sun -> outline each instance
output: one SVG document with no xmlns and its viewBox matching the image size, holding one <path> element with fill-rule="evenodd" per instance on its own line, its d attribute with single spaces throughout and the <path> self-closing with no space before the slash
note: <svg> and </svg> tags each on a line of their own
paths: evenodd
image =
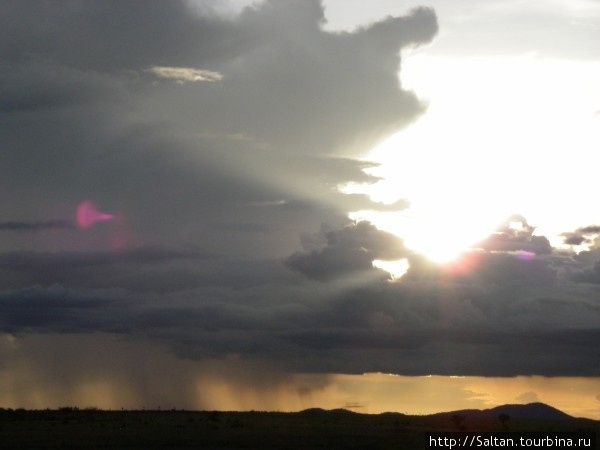
<svg viewBox="0 0 600 450">
<path fill-rule="evenodd" d="M 350 214 L 350 218 L 354 220 L 367 220 L 373 223 L 380 229 L 394 234 L 402 238 L 406 247 L 412 251 L 423 255 L 431 261 L 441 264 L 447 263 L 456 259 L 465 251 L 489 235 L 491 230 L 497 228 L 498 222 L 471 221 L 463 224 L 459 218 L 454 218 L 458 222 L 454 223 L 444 215 L 444 211 L 435 208 L 431 214 L 424 211 L 410 211 L 393 213 L 387 212 L 357 211 Z M 388 271 L 394 275 L 404 271 L 405 260 L 397 261 L 382 261 L 374 264 L 378 267 Z"/>
<path fill-rule="evenodd" d="M 414 124 L 392 136 L 365 155 L 363 159 L 380 164 L 365 170 L 380 179 L 376 184 L 344 186 L 344 192 L 364 193 L 375 201 L 390 204 L 400 199 L 407 199 L 411 207 L 398 212 L 353 211 L 349 216 L 355 220 L 367 219 L 379 228 L 400 236 L 408 248 L 438 263 L 449 262 L 490 234 L 508 217 L 516 213 L 524 215 L 536 228 L 536 234 L 546 235 L 553 245 L 559 245 L 561 233 L 598 220 L 589 204 L 595 169 L 600 163 L 597 148 L 600 143 L 598 106 L 591 93 L 600 99 L 600 88 L 586 75 L 590 72 L 600 76 L 600 65 L 541 59 L 532 56 L 487 58 L 445 58 L 414 54 L 404 60 L 401 75 L 403 87 L 413 89 L 429 101 L 428 110 Z M 568 161 L 584 161 L 574 171 L 565 166 L 565 153 L 568 149 Z M 548 107 L 548 92 L 553 94 L 553 108 Z"/>
<path fill-rule="evenodd" d="M 402 259 L 393 261 L 378 260 L 374 260 L 372 264 L 376 267 L 388 272 L 391 275 L 392 279 L 398 279 L 402 277 L 409 269 L 409 265 L 407 259 Z"/>
</svg>

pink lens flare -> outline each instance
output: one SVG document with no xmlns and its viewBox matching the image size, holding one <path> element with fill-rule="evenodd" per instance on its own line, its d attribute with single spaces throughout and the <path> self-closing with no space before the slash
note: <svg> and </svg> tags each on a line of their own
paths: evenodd
<svg viewBox="0 0 600 450">
<path fill-rule="evenodd" d="M 97 210 L 93 204 L 89 201 L 83 201 L 78 205 L 76 215 L 76 222 L 78 227 L 86 229 L 91 227 L 98 222 L 109 221 L 115 217 L 111 214 L 103 213 Z"/>
<path fill-rule="evenodd" d="M 534 259 L 535 259 L 536 255 L 535 253 L 528 251 L 520 250 L 522 251 L 517 252 L 517 256 L 516 254 L 517 259 L 524 261 L 530 261 Z"/>
</svg>

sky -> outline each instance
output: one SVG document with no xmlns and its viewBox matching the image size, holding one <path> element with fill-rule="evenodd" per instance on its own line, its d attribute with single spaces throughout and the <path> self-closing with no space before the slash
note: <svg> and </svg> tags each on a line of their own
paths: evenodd
<svg viewBox="0 0 600 450">
<path fill-rule="evenodd" d="M 291 411 L 316 406 L 369 412 L 396 411 L 419 414 L 455 409 L 543 401 L 574 415 L 600 418 L 600 218 L 596 205 L 600 109 L 600 3 L 592 0 L 502 1 L 297 0 L 233 1 L 193 0 L 162 2 L 80 0 L 68 2 L 0 0 L 0 407 L 46 408 L 69 405 L 116 408 L 261 409 Z"/>
</svg>

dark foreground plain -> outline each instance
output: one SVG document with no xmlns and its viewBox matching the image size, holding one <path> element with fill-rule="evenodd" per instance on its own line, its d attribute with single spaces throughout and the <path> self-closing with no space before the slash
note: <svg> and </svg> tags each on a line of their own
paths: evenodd
<svg viewBox="0 0 600 450">
<path fill-rule="evenodd" d="M 427 449 L 426 438 L 428 432 L 461 431 L 484 431 L 488 432 L 521 431 L 562 432 L 600 431 L 600 421 L 572 418 L 560 420 L 507 418 L 488 415 L 448 413 L 425 416 L 412 416 L 395 413 L 387 413 L 375 415 L 353 413 L 345 410 L 326 411 L 317 409 L 296 413 L 262 412 L 124 411 L 104 411 L 92 409 L 61 408 L 57 410 L 0 410 L 0 449 L 233 449 Z"/>
</svg>

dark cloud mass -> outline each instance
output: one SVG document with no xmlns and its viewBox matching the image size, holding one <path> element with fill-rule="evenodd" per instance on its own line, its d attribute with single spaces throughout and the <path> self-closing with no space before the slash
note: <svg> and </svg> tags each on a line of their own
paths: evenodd
<svg viewBox="0 0 600 450">
<path fill-rule="evenodd" d="M 0 223 L 0 231 L 33 232 L 54 229 L 74 229 L 75 225 L 71 222 L 66 220 L 52 220 L 48 221 L 24 222 L 16 222 L 12 221 Z"/>
<path fill-rule="evenodd" d="M 359 373 L 377 371 L 416 375 L 430 374 L 499 375 L 535 374 L 554 375 L 599 375 L 598 348 L 600 309 L 595 283 L 574 277 L 575 272 L 592 267 L 594 259 L 578 261 L 555 250 L 522 260 L 516 252 L 475 250 L 452 264 L 441 267 L 405 250 L 400 239 L 376 229 L 372 224 L 361 222 L 338 227 L 323 226 L 320 232 L 303 237 L 304 252 L 290 256 L 286 262 L 294 271 L 287 270 L 282 261 L 233 260 L 195 250 L 138 249 L 100 254 L 48 254 L 26 253 L 4 255 L 0 268 L 3 284 L 15 286 L 0 293 L 2 331 L 13 333 L 66 333 L 99 332 L 161 342 L 180 358 L 198 360 L 238 357 L 243 361 L 258 361 L 283 371 Z M 412 267 L 400 281 L 390 282 L 370 264 L 376 258 L 408 257 Z M 47 277 L 43 286 L 34 284 L 44 273 Z"/>
<path fill-rule="evenodd" d="M 65 1 L 59 8 L 53 1 L 41 1 L 31 6 L 17 0 L 3 0 L 0 16 L 3 32 L 1 50 L 4 61 L 23 61 L 31 58 L 42 57 L 68 67 L 76 67 L 99 72 L 130 69 L 134 70 L 151 65 L 176 66 L 186 66 L 195 61 L 211 61 L 237 56 L 249 40 L 242 30 L 229 21 L 222 20 L 214 16 L 206 17 L 191 15 L 184 2 L 176 1 L 149 5 L 142 1 L 117 2 L 113 1 Z"/>
<path fill-rule="evenodd" d="M 41 1 L 34 6 L 5 0 L 0 19 L 3 38 L 0 47 L 0 103 L 4 112 L 0 145 L 9 150 L 0 156 L 0 186 L 13 200 L 0 219 L 11 222 L 14 216 L 37 218 L 63 211 L 71 204 L 87 197 L 126 217 L 129 237 L 138 244 L 178 244 L 182 236 L 192 242 L 204 241 L 215 250 L 254 255 L 258 249 L 271 256 L 292 252 L 298 234 L 323 222 L 341 223 L 349 209 L 382 207 L 362 196 L 345 196 L 336 190 L 341 183 L 365 181 L 364 162 L 348 158 L 416 118 L 425 109 L 413 93 L 401 88 L 397 75 L 400 48 L 429 42 L 438 30 L 434 12 L 428 9 L 416 9 L 405 17 L 391 18 L 348 34 L 323 31 L 324 13 L 319 1 L 265 1 L 230 19 L 211 13 L 199 16 L 181 1 L 149 6 L 142 2 L 69 2 L 59 8 L 52 2 Z M 219 73 L 214 82 L 181 83 L 151 74 L 157 66 Z M 215 224 L 237 223 L 241 219 L 274 231 L 260 243 L 222 233 Z M 9 241 L 3 246 L 15 249 L 34 243 Z M 94 242 L 110 240 L 106 226 Z M 308 205 L 303 211 L 285 206 L 291 204 Z M 213 4 L 206 1 L 204 11 L 211 11 Z"/>
<path fill-rule="evenodd" d="M 338 229 L 329 230 L 323 225 L 318 235 L 311 238 L 304 238 L 306 252 L 296 252 L 287 259 L 286 263 L 289 267 L 317 280 L 328 280 L 341 275 L 347 275 L 356 272 L 373 271 L 372 262 L 377 259 L 390 260 L 400 259 L 408 253 L 403 244 L 401 239 L 389 233 L 379 230 L 373 225 L 365 221 L 361 221 Z M 325 241 L 323 248 L 311 249 L 312 244 L 320 241 Z"/>
<path fill-rule="evenodd" d="M 326 32 L 323 4 L 316 0 L 267 0 L 228 17 L 217 14 L 216 2 L 201 2 L 193 11 L 187 2 L 98 1 L 32 2 L 0 0 L 0 191 L 0 330 L 17 339 L 40 332 L 48 340 L 57 335 L 107 333 L 135 342 L 158 344 L 180 359 L 252 362 L 284 372 L 315 372 L 494 375 L 537 374 L 600 375 L 599 249 L 595 227 L 586 227 L 564 236 L 590 244 L 587 252 L 558 251 L 522 217 L 514 217 L 453 264 L 440 266 L 406 249 L 401 239 L 366 222 L 349 222 L 348 210 L 400 210 L 409 206 L 403 199 L 391 206 L 378 204 L 363 195 L 345 195 L 338 190 L 344 182 L 371 183 L 377 180 L 363 171 L 372 164 L 356 158 L 377 142 L 418 118 L 426 107 L 414 93 L 402 87 L 400 49 L 430 43 L 438 29 L 434 11 L 424 7 L 347 32 Z M 71 230 L 70 222 L 51 218 L 73 218 L 77 204 L 87 199 L 115 218 L 86 229 Z M 372 266 L 374 260 L 407 259 L 411 267 L 402 279 L 391 281 L 385 272 Z"/>
<path fill-rule="evenodd" d="M 594 238 L 597 238 L 600 233 L 600 226 L 594 225 L 579 228 L 573 232 L 566 232 L 562 234 L 565 244 L 571 245 L 575 245 L 590 244 L 594 242 Z"/>
</svg>

